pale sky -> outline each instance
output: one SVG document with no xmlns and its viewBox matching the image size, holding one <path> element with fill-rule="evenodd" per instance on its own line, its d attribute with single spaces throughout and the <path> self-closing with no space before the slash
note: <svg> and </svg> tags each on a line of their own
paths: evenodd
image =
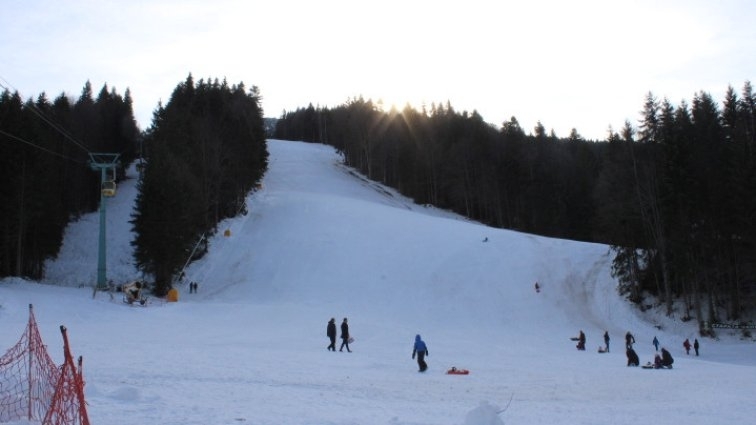
<svg viewBox="0 0 756 425">
<path fill-rule="evenodd" d="M 260 88 L 265 116 L 274 117 L 307 105 L 336 106 L 358 95 L 398 107 L 450 102 L 456 110 L 478 111 L 486 121 L 498 126 L 514 115 L 527 133 L 539 122 L 565 138 L 573 127 L 586 138 L 605 139 L 610 124 L 617 132 L 627 120 L 636 125 L 648 91 L 677 105 L 703 89 L 720 102 L 729 84 L 740 94 L 743 84 L 756 76 L 756 2 L 749 0 L 644 0 L 634 1 L 586 0 L 529 0 L 399 1 L 319 0 L 267 1 L 239 0 L 5 0 L 0 15 L 0 82 L 28 98 L 45 91 L 51 100 L 63 91 L 77 99 L 87 79 L 97 94 L 104 83 L 121 94 L 130 88 L 139 127 L 148 128 L 159 100 L 166 104 L 173 89 L 191 73 L 196 78 L 217 78 Z"/>
</svg>

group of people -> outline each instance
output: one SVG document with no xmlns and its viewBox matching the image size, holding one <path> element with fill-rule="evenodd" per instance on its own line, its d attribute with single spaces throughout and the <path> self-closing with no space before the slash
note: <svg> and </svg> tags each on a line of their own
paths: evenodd
<svg viewBox="0 0 756 425">
<path fill-rule="evenodd" d="M 341 353 L 345 347 L 349 353 L 351 350 L 349 344 L 352 340 L 349 333 L 348 319 L 345 317 L 341 324 L 341 335 L 342 343 L 339 350 Z M 331 318 L 327 325 L 327 335 L 330 340 L 330 345 L 326 348 L 330 351 L 336 351 L 335 345 L 336 341 L 337 331 L 335 323 L 335 318 Z"/>
<path fill-rule="evenodd" d="M 665 367 L 671 369 L 673 364 L 674 360 L 668 350 L 662 347 L 660 353 L 656 353 L 654 361 L 653 368 L 660 369 Z"/>
<path fill-rule="evenodd" d="M 418 367 L 420 372 L 426 371 L 428 367 L 425 358 L 429 355 L 427 346 L 419 334 L 416 335 L 412 353 L 412 359 L 417 358 Z M 657 369 L 666 367 L 671 369 L 674 361 L 669 351 L 663 347 L 659 350 L 659 341 L 655 335 L 652 342 L 657 352 L 652 367 Z M 635 339 L 631 332 L 628 331 L 625 336 L 627 362 L 627 366 L 639 366 L 640 362 L 639 358 L 633 347 Z M 341 324 L 341 335 L 342 343 L 339 350 L 341 353 L 345 347 L 350 353 L 351 351 L 349 344 L 354 340 L 350 337 L 348 320 L 345 316 Z M 337 333 L 335 318 L 331 318 L 327 325 L 327 335 L 330 340 L 327 350 L 336 352 L 335 348 Z M 694 343 L 691 345 L 688 338 L 682 343 L 688 355 L 691 347 L 693 347 L 697 357 L 699 354 L 699 349 L 700 345 L 697 339 L 694 339 Z M 586 337 L 584 332 L 581 329 L 577 338 L 577 350 L 585 350 Z M 607 330 L 603 335 L 605 348 L 599 347 L 599 352 L 609 352 L 610 338 Z M 651 366 L 650 362 L 646 366 Z"/>
<path fill-rule="evenodd" d="M 670 352 L 664 347 L 659 348 L 659 339 L 655 336 L 652 342 L 656 351 L 654 363 L 649 362 L 646 366 L 656 368 L 672 368 L 674 360 Z M 625 336 L 627 363 L 628 366 L 639 366 L 640 362 L 639 358 L 633 347 L 636 341 L 632 333 L 628 331 Z M 682 343 L 688 355 L 692 347 L 695 351 L 697 357 L 699 354 L 699 350 L 700 344 L 696 338 L 692 345 L 688 338 Z M 581 329 L 577 338 L 577 350 L 585 350 L 585 344 L 586 338 L 584 333 Z M 598 349 L 599 353 L 604 353 L 609 352 L 610 338 L 607 330 L 603 335 L 605 346 Z"/>
<path fill-rule="evenodd" d="M 428 355 L 428 349 L 425 343 L 419 334 L 416 335 L 412 353 L 412 359 L 417 358 L 418 367 L 420 372 L 424 372 L 428 367 L 425 359 Z M 345 316 L 341 324 L 341 335 L 342 343 L 339 350 L 341 353 L 345 347 L 347 352 L 351 352 L 349 345 L 353 340 L 350 335 L 349 330 L 348 320 Z M 337 330 L 334 317 L 328 321 L 326 334 L 331 343 L 327 346 L 327 350 L 336 352 L 335 343 L 336 345 Z"/>
<path fill-rule="evenodd" d="M 685 338 L 687 339 L 683 342 L 683 346 L 686 351 L 686 354 L 689 355 L 690 353 L 691 343 L 690 345 L 689 339 Z M 694 349 L 696 357 L 697 356 L 699 356 L 699 348 L 700 346 L 698 341 L 696 337 L 692 346 Z"/>
</svg>

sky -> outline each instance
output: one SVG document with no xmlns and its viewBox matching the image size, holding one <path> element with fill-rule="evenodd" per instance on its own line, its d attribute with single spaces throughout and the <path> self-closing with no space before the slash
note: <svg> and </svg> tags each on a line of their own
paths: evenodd
<svg viewBox="0 0 756 425">
<path fill-rule="evenodd" d="M 0 356 L 16 344 L 25 328 L 31 303 L 41 335 L 54 362 L 62 363 L 61 325 L 66 327 L 73 357 L 82 356 L 87 408 L 91 424 L 126 425 L 145 423 L 169 425 L 402 425 L 603 424 L 632 425 L 653 423 L 699 425 L 748 423 L 755 416 L 756 360 L 754 338 L 742 339 L 737 331 L 719 331 L 717 340 L 697 336 L 695 321 L 681 322 L 682 308 L 670 319 L 652 308 L 642 314 L 617 293 L 607 246 L 546 238 L 488 227 L 435 208 L 420 206 L 342 165 L 333 147 L 295 142 L 269 141 L 270 165 L 261 189 L 247 196 L 248 214 L 223 222 L 210 240 L 208 255 L 187 267 L 185 280 L 199 282 L 197 294 L 189 294 L 186 282 L 178 284 L 179 301 L 172 304 L 151 296 L 144 306 L 124 304 L 121 293 L 91 295 L 96 278 L 98 213 L 88 214 L 68 226 L 60 256 L 47 264 L 47 278 L 39 283 L 13 279 L 0 280 Z M 107 206 L 108 277 L 120 285 L 139 276 L 131 262 L 129 217 L 137 191 L 134 167 Z M 654 335 L 675 359 L 672 370 L 646 370 L 626 365 L 624 334 L 631 330 L 642 365 L 654 358 Z M 327 352 L 326 322 L 332 317 L 339 323 L 346 317 L 350 326 L 351 352 Z M 417 333 L 427 342 L 429 370 L 421 374 L 411 355 Z M 698 337 L 701 356 L 684 353 L 682 341 Z M 587 336 L 586 351 L 578 351 L 571 339 L 582 329 Z M 597 353 L 605 330 L 611 336 L 609 353 Z M 466 377 L 445 374 L 451 366 L 471 371 Z M 36 422 L 20 421 L 11 425 L 29 425 Z"/>
<path fill-rule="evenodd" d="M 417 109 L 448 101 L 457 110 L 476 111 L 497 127 L 514 116 L 528 133 L 539 122 L 563 138 L 575 127 L 584 138 L 605 139 L 609 125 L 618 131 L 627 119 L 635 126 L 648 91 L 677 105 L 704 90 L 720 101 L 730 84 L 739 94 L 745 82 L 753 79 L 756 68 L 756 27 L 749 21 L 756 11 L 756 4 L 748 0 L 673 0 L 603 1 L 599 0 L 469 1 L 386 0 L 379 2 L 336 0 L 313 1 L 175 0 L 29 0 L 4 2 L 0 22 L 0 82 L 28 98 L 45 91 L 51 98 L 65 92 L 77 98 L 87 80 L 98 91 L 105 84 L 121 93 L 130 88 L 139 127 L 148 128 L 158 102 L 167 102 L 173 89 L 190 75 L 259 87 L 266 117 L 274 117 L 311 103 L 316 106 L 336 106 L 358 96 L 401 108 L 408 103 Z"/>
</svg>

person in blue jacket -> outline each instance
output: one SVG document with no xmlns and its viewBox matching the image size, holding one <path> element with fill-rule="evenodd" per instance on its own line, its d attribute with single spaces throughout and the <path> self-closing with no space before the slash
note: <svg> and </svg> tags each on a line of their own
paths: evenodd
<svg viewBox="0 0 756 425">
<path fill-rule="evenodd" d="M 426 345 L 419 334 L 415 336 L 415 341 L 412 354 L 413 360 L 417 354 L 417 360 L 420 372 L 424 372 L 428 366 L 424 359 L 428 354 L 428 350 Z"/>
</svg>

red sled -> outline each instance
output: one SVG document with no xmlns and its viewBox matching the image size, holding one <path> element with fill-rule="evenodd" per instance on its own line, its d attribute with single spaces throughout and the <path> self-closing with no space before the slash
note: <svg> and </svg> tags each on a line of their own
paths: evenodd
<svg viewBox="0 0 756 425">
<path fill-rule="evenodd" d="M 469 374 L 469 370 L 465 369 L 459 369 L 455 367 L 451 367 L 446 373 L 446 374 L 453 375 L 467 375 Z"/>
</svg>

